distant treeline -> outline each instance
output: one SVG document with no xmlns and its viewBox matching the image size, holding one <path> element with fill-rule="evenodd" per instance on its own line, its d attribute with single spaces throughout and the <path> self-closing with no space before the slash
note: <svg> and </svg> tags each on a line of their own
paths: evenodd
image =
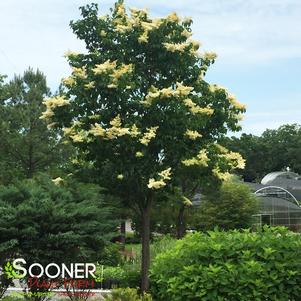
<svg viewBox="0 0 301 301">
<path fill-rule="evenodd" d="M 232 150 L 240 153 L 246 160 L 246 166 L 244 170 L 240 170 L 239 173 L 245 181 L 260 181 L 264 175 L 270 172 L 283 170 L 289 167 L 292 172 L 301 173 L 301 125 L 297 124 L 287 124 L 281 126 L 275 130 L 266 129 L 261 136 L 257 136 L 250 134 L 243 134 L 239 137 L 224 138 L 222 144 Z"/>
</svg>

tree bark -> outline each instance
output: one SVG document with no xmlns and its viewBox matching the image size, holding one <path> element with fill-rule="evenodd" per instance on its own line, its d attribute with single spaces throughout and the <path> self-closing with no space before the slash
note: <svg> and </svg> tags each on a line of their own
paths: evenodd
<svg viewBox="0 0 301 301">
<path fill-rule="evenodd" d="M 184 214 L 185 208 L 184 204 L 183 206 L 182 204 L 179 210 L 177 221 L 177 238 L 180 239 L 184 237 L 186 233 L 186 226 Z"/>
<path fill-rule="evenodd" d="M 122 221 L 120 225 L 120 242 L 122 246 L 122 250 L 124 251 L 125 250 L 126 236 L 126 221 Z"/>
<path fill-rule="evenodd" d="M 149 290 L 149 277 L 148 272 L 149 274 L 150 258 L 150 218 L 151 206 L 151 202 L 148 202 L 148 203 L 145 208 L 144 207 L 141 215 L 142 221 L 141 242 L 142 240 L 142 253 L 141 272 L 141 292 L 145 292 Z"/>
<path fill-rule="evenodd" d="M 28 161 L 27 174 L 27 178 L 32 178 L 34 173 L 33 158 L 33 146 L 30 142 L 29 146 Z"/>
</svg>

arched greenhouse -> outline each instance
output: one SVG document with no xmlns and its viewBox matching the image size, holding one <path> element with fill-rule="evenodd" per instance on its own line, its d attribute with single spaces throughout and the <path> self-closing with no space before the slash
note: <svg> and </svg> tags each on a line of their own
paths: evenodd
<svg viewBox="0 0 301 301">
<path fill-rule="evenodd" d="M 260 200 L 260 213 L 254 216 L 255 224 L 261 226 L 265 224 L 276 226 L 279 225 L 285 226 L 296 231 L 301 230 L 301 202 L 299 202 L 301 199 L 301 177 L 297 174 L 287 171 L 289 172 L 274 172 L 267 175 L 262 179 L 261 184 L 248 183 Z"/>
</svg>

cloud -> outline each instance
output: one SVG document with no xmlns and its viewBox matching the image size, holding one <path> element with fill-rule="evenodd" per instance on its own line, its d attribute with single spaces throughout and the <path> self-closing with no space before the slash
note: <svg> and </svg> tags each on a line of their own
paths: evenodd
<svg viewBox="0 0 301 301">
<path fill-rule="evenodd" d="M 256 64 L 279 59 L 301 58 L 301 31 L 297 29 L 301 27 L 301 1 L 297 0 L 224 0 L 192 0 L 184 1 L 180 0 L 170 1 L 149 0 L 145 1 L 129 1 L 129 5 L 148 7 L 153 11 L 162 15 L 172 11 L 176 11 L 183 16 L 191 16 L 194 21 L 193 29 L 195 38 L 201 40 L 206 50 L 214 50 L 219 54 L 219 58 L 228 64 Z"/>
<path fill-rule="evenodd" d="M 248 133 L 252 133 L 258 135 L 262 134 L 266 129 L 275 129 L 279 128 L 282 124 L 291 124 L 295 123 L 300 124 L 301 116 L 301 109 L 296 109 L 288 107 L 286 109 L 285 103 L 283 103 L 282 106 L 278 106 L 272 107 L 265 109 L 260 110 L 258 107 L 248 111 L 243 121 L 242 122 L 243 132 Z"/>
<path fill-rule="evenodd" d="M 300 101 L 300 97 L 285 96 L 290 89 L 294 89 L 300 93 L 300 86 L 295 86 L 296 78 L 300 78 L 301 46 L 301 0 L 175 0 L 171 1 L 153 0 L 127 0 L 126 5 L 142 8 L 147 6 L 153 16 L 162 16 L 175 11 L 181 16 L 191 16 L 194 21 L 193 26 L 194 38 L 202 42 L 203 50 L 217 51 L 219 59 L 208 76 L 215 82 L 228 86 L 233 93 L 239 92 L 239 98 L 250 107 L 247 114 L 244 131 L 262 132 L 266 126 L 275 127 L 285 122 L 293 122 L 301 120 L 300 111 L 293 110 Z M 61 78 L 70 72 L 68 65 L 63 55 L 66 50 L 82 51 L 84 47 L 83 43 L 75 38 L 69 27 L 70 20 L 79 18 L 79 12 L 78 7 L 90 3 L 90 0 L 74 0 L 70 1 L 52 0 L 2 0 L 0 4 L 0 73 L 6 74 L 10 77 L 15 73 L 22 73 L 29 66 L 41 69 L 47 76 L 49 84 L 53 90 L 57 88 Z M 115 4 L 113 0 L 94 1 L 99 3 L 101 13 L 108 13 L 108 8 Z M 270 107 L 275 108 L 268 113 L 274 114 L 273 121 L 268 121 L 269 116 L 261 116 L 259 104 L 266 109 Z M 291 103 L 291 111 L 285 114 L 280 102 Z M 274 79 L 280 76 L 284 69 L 289 69 L 281 79 Z M 276 93 L 282 99 L 274 100 Z"/>
<path fill-rule="evenodd" d="M 216 51 L 223 63 L 232 64 L 257 64 L 272 60 L 301 57 L 301 31 L 297 29 L 301 27 L 301 1 L 297 0 L 247 0 L 202 0 L 176 0 L 172 1 L 150 0 L 143 1 L 131 0 L 125 3 L 130 6 L 143 7 L 149 7 L 151 12 L 156 15 L 164 15 L 172 11 L 176 11 L 181 15 L 194 17 L 194 37 L 203 43 L 204 49 Z M 78 7 L 91 2 L 84 0 L 65 1 L 55 0 L 28 0 L 22 1 L 16 0 L 0 1 L 0 9 L 1 41 L 7 41 L 7 46 L 0 49 L 10 55 L 17 54 L 19 58 L 23 52 L 34 54 L 30 58 L 36 57 L 41 51 L 41 44 L 46 45 L 48 52 L 54 53 L 73 46 L 78 46 L 68 26 L 70 20 L 79 17 Z M 101 12 L 106 11 L 115 2 L 106 0 L 100 3 Z"/>
</svg>

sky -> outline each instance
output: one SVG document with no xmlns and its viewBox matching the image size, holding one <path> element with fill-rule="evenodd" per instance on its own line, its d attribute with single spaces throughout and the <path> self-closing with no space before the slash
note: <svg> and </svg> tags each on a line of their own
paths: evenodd
<svg viewBox="0 0 301 301">
<path fill-rule="evenodd" d="M 174 0 L 170 1 L 156 0 L 127 0 L 126 7 L 148 8 L 152 17 L 163 16 L 175 11 L 181 16 L 193 17 L 193 38 L 200 41 L 202 45 L 201 51 L 215 51 L 218 55 L 216 62 L 207 73 L 206 80 L 225 87 L 247 106 L 247 111 L 242 122 L 243 132 L 259 135 L 267 128 L 274 129 L 285 123 L 301 123 L 301 0 Z M 0 74 L 6 74 L 9 80 L 15 74 L 22 74 L 29 66 L 40 69 L 47 76 L 48 84 L 54 92 L 57 89 L 61 79 L 71 72 L 63 55 L 67 50 L 84 51 L 84 46 L 75 36 L 69 27 L 70 20 L 76 20 L 80 17 L 78 8 L 91 2 L 83 0 L 0 0 Z M 100 14 L 105 14 L 115 1 L 111 0 L 94 1 L 100 6 Z"/>
</svg>

